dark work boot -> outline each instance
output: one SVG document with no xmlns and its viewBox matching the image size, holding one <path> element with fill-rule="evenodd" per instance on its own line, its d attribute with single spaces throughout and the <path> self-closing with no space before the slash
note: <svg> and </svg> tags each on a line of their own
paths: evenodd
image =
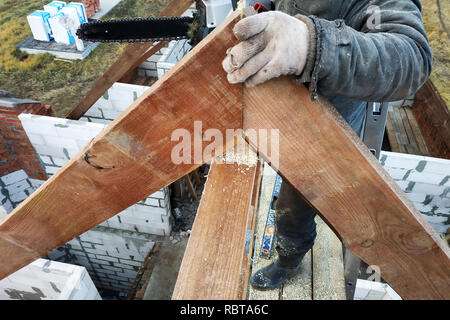
<svg viewBox="0 0 450 320">
<path fill-rule="evenodd" d="M 263 290 L 270 290 L 279 287 L 283 284 L 289 279 L 296 275 L 302 267 L 302 260 L 304 255 L 298 257 L 287 257 L 279 256 L 279 258 L 269 265 L 259 270 L 251 277 L 250 282 L 252 286 L 256 289 Z"/>
</svg>

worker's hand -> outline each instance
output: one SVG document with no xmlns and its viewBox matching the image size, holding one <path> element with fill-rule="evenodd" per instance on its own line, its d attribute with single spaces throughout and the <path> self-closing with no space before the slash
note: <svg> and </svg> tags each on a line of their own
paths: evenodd
<svg viewBox="0 0 450 320">
<path fill-rule="evenodd" d="M 254 86 L 273 78 L 283 75 L 291 74 L 300 75 L 305 67 L 308 52 L 309 34 L 308 29 L 305 23 L 298 19 L 278 11 L 272 11 L 258 14 L 247 17 L 238 22 L 234 27 L 233 31 L 236 36 L 241 42 L 232 48 L 227 50 L 227 56 L 222 63 L 224 70 L 228 73 L 227 78 L 230 83 L 239 83 L 244 82 L 248 86 Z"/>
</svg>

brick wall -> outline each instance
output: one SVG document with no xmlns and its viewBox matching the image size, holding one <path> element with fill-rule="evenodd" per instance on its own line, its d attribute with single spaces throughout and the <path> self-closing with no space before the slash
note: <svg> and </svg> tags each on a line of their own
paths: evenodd
<svg viewBox="0 0 450 320">
<path fill-rule="evenodd" d="M 18 99 L 4 91 L 0 91 L 0 176 L 16 171 L 23 168 L 31 178 L 38 179 L 46 179 L 45 172 L 36 156 L 31 144 L 21 125 L 18 115 L 22 113 L 26 113 L 53 116 L 53 112 L 49 106 L 44 105 L 38 101 L 26 100 Z"/>
<path fill-rule="evenodd" d="M 76 238 L 70 241 L 64 246 L 48 254 L 49 259 L 76 264 L 84 266 L 97 287 L 97 288 L 114 290 L 121 292 L 127 292 L 136 277 L 137 273 L 147 254 L 151 249 L 155 242 L 155 237 L 149 234 L 139 232 L 127 231 L 99 226 L 90 230 Z"/>
</svg>

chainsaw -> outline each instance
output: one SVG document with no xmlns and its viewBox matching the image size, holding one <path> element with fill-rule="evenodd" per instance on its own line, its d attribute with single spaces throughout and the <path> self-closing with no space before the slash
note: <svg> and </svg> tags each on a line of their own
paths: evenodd
<svg viewBox="0 0 450 320">
<path fill-rule="evenodd" d="M 91 20 L 87 23 L 81 24 L 76 33 L 78 39 L 94 42 L 135 42 L 158 41 L 167 41 L 185 39 L 190 39 L 191 47 L 199 42 L 210 32 L 224 20 L 229 14 L 239 6 L 251 6 L 258 12 L 267 11 L 273 8 L 270 0 L 256 1 L 249 0 L 245 1 L 231 0 L 196 0 L 196 10 L 192 17 L 187 16 L 183 17 L 137 18 L 132 18 L 105 20 Z"/>
</svg>

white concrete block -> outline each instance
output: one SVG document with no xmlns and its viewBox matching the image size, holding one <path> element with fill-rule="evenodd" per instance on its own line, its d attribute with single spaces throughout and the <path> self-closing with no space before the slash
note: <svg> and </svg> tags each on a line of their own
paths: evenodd
<svg viewBox="0 0 450 320">
<path fill-rule="evenodd" d="M 10 195 L 10 200 L 14 203 L 18 203 L 26 199 L 28 196 L 25 192 L 21 191 L 22 192 L 13 193 L 15 194 Z"/>
<path fill-rule="evenodd" d="M 150 197 L 145 200 L 145 204 L 146 204 L 150 206 L 160 207 L 159 206 L 159 200 L 154 198 L 153 198 Z"/>
<path fill-rule="evenodd" d="M 149 196 L 149 197 L 161 199 L 164 199 L 167 192 L 168 191 L 164 188 L 156 192 Z"/>
<path fill-rule="evenodd" d="M 434 158 L 427 158 L 427 163 L 425 167 L 423 172 L 426 173 L 434 173 L 446 176 L 446 175 L 450 175 L 450 160 L 446 159 Z"/>
<path fill-rule="evenodd" d="M 40 299 L 44 300 L 71 299 L 78 294 L 79 297 L 86 296 L 87 292 L 82 295 L 76 291 L 88 289 L 91 291 L 97 291 L 89 277 L 84 267 L 76 266 L 64 263 L 57 262 L 53 262 L 43 259 L 39 259 L 34 262 L 21 269 L 8 277 L 0 281 L 0 296 L 7 296 L 7 299 Z M 13 296 L 5 294 L 5 292 L 10 292 L 16 290 Z M 96 297 L 97 295 L 91 292 L 89 296 Z"/>
<path fill-rule="evenodd" d="M 0 210 L 2 213 L 2 217 L 0 217 L 0 221 L 8 214 L 12 211 L 13 211 L 14 208 L 10 200 L 6 200 L 6 202 L 2 203 L 0 206 Z"/>
<path fill-rule="evenodd" d="M 35 143 L 40 144 L 45 144 L 45 142 L 42 136 L 38 134 L 29 133 L 27 134 L 28 138 L 33 145 Z"/>
<path fill-rule="evenodd" d="M 121 112 L 114 109 L 103 109 L 103 114 L 105 119 L 113 120 L 121 114 Z"/>
<path fill-rule="evenodd" d="M 90 118 L 92 124 L 93 123 L 107 125 L 112 122 L 111 120 L 101 119 L 94 118 Z"/>
<path fill-rule="evenodd" d="M 158 73 L 156 69 L 154 70 L 145 70 L 145 76 L 148 77 L 152 78 L 156 78 L 158 77 Z"/>
<path fill-rule="evenodd" d="M 147 61 L 143 62 L 140 66 L 140 68 L 150 70 L 155 70 L 156 72 L 156 62 L 154 61 Z"/>
<path fill-rule="evenodd" d="M 51 166 L 45 166 L 45 170 L 47 174 L 51 174 L 52 175 L 56 173 L 60 168 L 61 167 Z"/>
<path fill-rule="evenodd" d="M 445 175 L 433 173 L 428 173 L 422 172 L 414 171 L 408 176 L 407 180 L 416 182 L 420 182 L 425 183 L 437 185 L 442 181 L 445 176 Z"/>
<path fill-rule="evenodd" d="M 68 161 L 67 157 L 62 158 L 58 157 L 53 157 L 53 161 L 55 165 L 61 167 L 65 165 L 69 160 Z"/>
<path fill-rule="evenodd" d="M 359 279 L 357 279 L 356 287 L 355 289 L 354 300 L 401 300 L 400 296 L 391 288 L 390 288 L 388 284 L 377 282 Z"/>
<path fill-rule="evenodd" d="M 105 104 L 109 104 L 109 102 L 108 101 L 101 98 L 101 99 L 96 102 L 85 114 L 86 116 L 90 116 L 99 118 L 103 118 L 103 116 L 102 112 L 99 108 L 99 107 L 104 105 Z"/>
<path fill-rule="evenodd" d="M 140 267 L 142 264 L 142 262 L 135 261 L 129 260 L 119 259 L 120 261 L 120 263 L 128 265 Z"/>
<path fill-rule="evenodd" d="M 406 194 L 409 199 L 413 202 L 421 203 L 422 202 L 426 199 L 426 195 L 422 193 L 413 193 L 411 192 Z"/>
<path fill-rule="evenodd" d="M 411 191 L 411 192 L 432 195 L 442 195 L 445 189 L 445 186 L 438 186 L 431 184 L 416 182 L 418 183 L 415 183 Z"/>
<path fill-rule="evenodd" d="M 401 180 L 405 175 L 408 171 L 408 170 L 400 168 L 395 168 L 385 167 L 386 170 L 391 177 L 395 180 Z"/>
<path fill-rule="evenodd" d="M 169 216 L 170 212 L 166 206 L 166 208 L 147 206 L 139 205 L 135 205 L 134 209 L 135 209 L 136 216 L 142 215 L 143 216 L 151 216 L 149 215 L 156 216 L 164 215 Z"/>
<path fill-rule="evenodd" d="M 28 176 L 25 171 L 21 169 L 8 174 L 1 177 L 0 180 L 6 185 L 11 185 L 22 180 L 24 180 L 28 178 Z"/>
<path fill-rule="evenodd" d="M 33 146 L 35 150 L 39 155 L 40 156 L 45 155 L 55 157 L 66 157 L 66 154 L 64 153 L 64 149 L 59 147 L 45 145 L 33 144 Z"/>
<path fill-rule="evenodd" d="M 35 134 L 44 136 L 54 136 L 56 137 L 58 135 L 55 127 L 49 126 L 37 119 L 28 119 L 27 121 L 23 121 L 21 116 L 25 114 L 22 114 L 18 116 L 22 123 L 22 125 L 27 135 L 30 134 Z"/>
<path fill-rule="evenodd" d="M 382 158 L 385 154 L 387 157 L 385 161 L 383 166 L 387 167 L 408 169 L 407 170 L 416 168 L 420 161 L 424 160 L 426 158 L 419 156 L 411 156 L 406 154 L 387 152 L 383 152 L 380 158 Z"/>
<path fill-rule="evenodd" d="M 30 184 L 27 179 L 24 180 L 15 182 L 15 183 L 8 185 L 5 187 L 8 191 L 10 196 L 11 196 L 16 193 L 21 192 L 22 192 L 30 187 Z"/>
<path fill-rule="evenodd" d="M 47 145 L 50 146 L 54 147 L 61 148 L 73 149 L 78 150 L 79 148 L 75 141 L 72 139 L 59 137 L 49 136 L 44 136 L 44 139 Z"/>
</svg>

